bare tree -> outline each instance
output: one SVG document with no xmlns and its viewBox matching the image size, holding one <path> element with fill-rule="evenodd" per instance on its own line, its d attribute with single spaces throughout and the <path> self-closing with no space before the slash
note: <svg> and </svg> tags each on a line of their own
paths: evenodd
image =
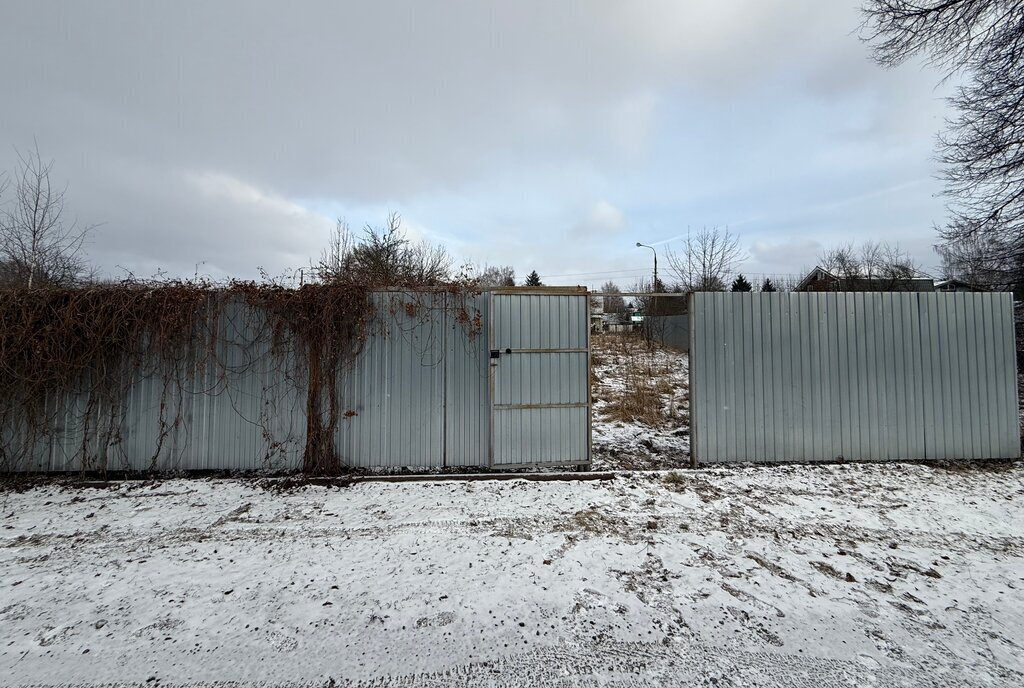
<svg viewBox="0 0 1024 688">
<path fill-rule="evenodd" d="M 625 302 L 622 296 L 620 295 L 621 291 L 617 285 L 612 281 L 607 281 L 600 289 L 604 293 L 603 300 L 603 312 L 610 314 L 619 314 L 625 312 Z"/>
<path fill-rule="evenodd" d="M 952 265 L 963 259 L 985 267 L 975 274 L 998 288 L 1024 289 L 1024 2 L 1004 0 L 869 0 L 864 8 L 866 40 L 872 42 L 875 59 L 885 66 L 896 66 L 919 54 L 944 70 L 947 77 L 962 72 L 966 78 L 950 101 L 960 115 L 947 122 L 948 131 L 939 140 L 951 220 L 939 233 L 952 268 L 972 273 L 973 267 Z"/>
<path fill-rule="evenodd" d="M 345 219 L 338 218 L 330 236 L 327 247 L 322 251 L 319 266 L 318 266 L 321 277 L 326 280 L 337 280 L 343 276 L 348 267 L 348 262 L 355 243 L 355 238 Z"/>
<path fill-rule="evenodd" d="M 885 242 L 876 242 L 866 241 L 858 246 L 850 243 L 826 250 L 819 257 L 819 265 L 837 278 L 830 288 L 844 290 L 868 290 L 885 291 L 900 290 L 907 287 L 907 281 L 919 276 L 920 269 L 910 256 L 897 245 L 891 245 Z"/>
<path fill-rule="evenodd" d="M 660 279 L 656 282 L 646 278 L 637 278 L 628 289 L 630 294 L 649 294 L 651 295 L 630 296 L 631 303 L 646 316 L 653 316 L 674 315 L 686 312 L 687 302 L 687 293 L 681 285 L 667 286 Z M 662 296 L 653 296 L 658 293 Z"/>
<path fill-rule="evenodd" d="M 946 279 L 956 279 L 978 287 L 1001 289 L 1012 289 L 1012 284 L 1006 281 L 1001 259 L 994 257 L 999 254 L 998 249 L 988 246 L 982 237 L 976 236 L 960 241 L 936 246 L 936 251 L 940 256 L 942 277 Z"/>
<path fill-rule="evenodd" d="M 850 243 L 823 252 L 819 257 L 821 266 L 839 277 L 850 278 L 885 279 L 910 279 L 921 273 L 913 259 L 897 245 L 880 242 L 865 241 L 858 246 Z"/>
<path fill-rule="evenodd" d="M 27 153 L 17 152 L 18 160 L 13 176 L 13 198 L 5 204 L 0 212 L 0 284 L 28 288 L 70 286 L 80 282 L 87 275 L 88 269 L 84 251 L 85 241 L 95 226 L 79 226 L 76 221 L 66 222 L 64 217 L 66 188 L 54 187 L 50 177 L 53 161 L 43 161 L 37 146 Z M 0 187 L 0 195 L 11 182 L 5 181 Z"/>
<path fill-rule="evenodd" d="M 636 294 L 653 293 L 653 282 L 645 278 L 636 278 L 628 288 L 629 293 L 634 294 L 630 298 L 630 304 L 627 304 L 626 309 L 628 312 L 629 306 L 642 313 L 648 313 L 652 310 L 653 300 L 652 296 L 639 296 Z"/>
<path fill-rule="evenodd" d="M 401 226 L 401 216 L 391 212 L 383 229 L 367 225 L 361 237 L 356 237 L 343 219 L 338 221 L 318 266 L 321 279 L 328 281 L 350 280 L 374 286 L 418 286 L 442 284 L 450 279 L 453 260 L 444 247 L 427 242 L 410 240 Z"/>
<path fill-rule="evenodd" d="M 478 272 L 476 278 L 476 282 L 483 287 L 514 287 L 516 284 L 514 267 L 505 265 L 497 266 L 484 265 Z"/>
<path fill-rule="evenodd" d="M 669 248 L 666 252 L 668 263 L 682 289 L 687 292 L 698 291 L 721 291 L 725 289 L 727 280 L 743 257 L 738 237 L 730 233 L 728 229 L 710 228 L 705 227 L 686 236 L 678 252 Z"/>
<path fill-rule="evenodd" d="M 863 270 L 860 257 L 853 243 L 850 243 L 827 249 L 818 256 L 819 266 L 838 278 L 845 279 L 853 278 L 862 276 Z"/>
</svg>

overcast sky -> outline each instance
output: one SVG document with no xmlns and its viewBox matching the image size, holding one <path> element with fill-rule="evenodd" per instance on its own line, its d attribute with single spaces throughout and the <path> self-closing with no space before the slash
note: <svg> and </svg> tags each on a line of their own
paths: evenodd
<svg viewBox="0 0 1024 688">
<path fill-rule="evenodd" d="M 948 110 L 935 72 L 913 65 L 887 71 L 873 64 L 858 37 L 858 0 L 537 1 L 213 2 L 63 2 L 0 0 L 0 169 L 11 169 L 16 149 L 37 143 L 44 156 L 55 160 L 54 178 L 68 185 L 68 210 L 83 223 L 100 223 L 89 248 L 92 260 L 107 273 L 256 277 L 260 267 L 276 275 L 318 257 L 337 216 L 359 228 L 397 210 L 412 233 L 442 243 L 463 260 L 513 265 L 520 279 L 533 268 L 549 283 L 598 285 L 610 276 L 624 286 L 650 269 L 651 252 L 634 246 L 637 241 L 665 246 L 692 226 L 727 226 L 742 237 L 748 275 L 795 273 L 812 266 L 821 248 L 854 238 L 896 241 L 926 266 L 935 265 L 933 225 L 945 219 L 933 147 Z"/>
</svg>

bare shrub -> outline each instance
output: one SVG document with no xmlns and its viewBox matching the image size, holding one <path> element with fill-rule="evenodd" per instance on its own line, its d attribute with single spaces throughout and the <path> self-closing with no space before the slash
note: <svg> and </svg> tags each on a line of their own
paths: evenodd
<svg viewBox="0 0 1024 688">
<path fill-rule="evenodd" d="M 452 281 L 451 270 L 453 259 L 442 246 L 410 239 L 403 228 L 400 214 L 390 213 L 384 227 L 365 226 L 362 236 L 355 235 L 344 220 L 339 219 L 316 269 L 322 281 L 329 283 L 347 282 L 383 287 L 412 287 L 441 285 Z"/>
</svg>

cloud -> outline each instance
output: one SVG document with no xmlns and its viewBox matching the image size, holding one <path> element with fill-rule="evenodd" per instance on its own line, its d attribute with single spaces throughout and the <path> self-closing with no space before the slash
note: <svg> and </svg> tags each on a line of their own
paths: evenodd
<svg viewBox="0 0 1024 688">
<path fill-rule="evenodd" d="M 822 243 L 813 239 L 792 239 L 794 240 L 772 241 L 758 240 L 749 244 L 749 258 L 742 268 L 749 274 L 763 275 L 786 274 L 798 274 L 814 266 L 825 247 Z"/>
<path fill-rule="evenodd" d="M 626 226 L 626 218 L 622 211 L 617 208 L 606 200 L 601 200 L 592 204 L 583 219 L 573 228 L 573 233 L 579 236 L 610 235 L 621 233 Z"/>
<path fill-rule="evenodd" d="M 945 109 L 933 74 L 916 67 L 886 72 L 871 63 L 856 36 L 859 18 L 855 4 L 807 0 L 682 3 L 675 0 L 558 2 L 548 0 L 339 3 L 326 0 L 145 3 L 128 6 L 112 0 L 10 4 L 0 25 L 0 128 L 8 142 L 23 146 L 36 139 L 69 189 L 69 208 L 85 222 L 101 222 L 90 253 L 105 271 L 162 269 L 191 275 L 200 261 L 219 273 L 255 277 L 257 265 L 276 272 L 302 265 L 319 252 L 335 216 L 345 216 L 353 227 L 381 223 L 388 210 L 401 212 L 413 234 L 444 242 L 467 258 L 556 273 L 642 269 L 643 260 L 625 251 L 635 242 L 678 236 L 688 225 L 727 225 L 749 218 L 777 218 L 792 210 L 933 174 L 932 146 Z M 928 184 L 864 203 L 829 209 L 786 226 L 764 220 L 743 226 L 748 240 L 789 241 L 804 233 L 883 232 L 896 225 L 907 238 L 924 238 L 943 213 Z M 0 146 L 0 170 L 12 167 L 13 152 Z"/>
<path fill-rule="evenodd" d="M 331 219 L 309 211 L 293 202 L 224 173 L 184 171 L 153 166 L 113 163 L 99 167 L 93 176 L 77 179 L 69 192 L 68 203 L 83 220 L 102 223 L 93 234 L 88 250 L 91 257 L 100 259 L 107 272 L 117 274 L 122 268 L 144 277 L 161 272 L 173 275 L 192 275 L 196 271 L 216 278 L 256 276 L 259 267 L 274 275 L 309 264 L 310 259 L 318 256 L 334 223 Z M 128 198 L 122 205 L 110 202 Z"/>
<path fill-rule="evenodd" d="M 305 220 L 312 219 L 312 214 L 301 206 L 282 197 L 262 191 L 253 186 L 224 173 L 208 172 L 186 173 L 184 178 L 206 196 L 217 201 L 229 202 L 245 210 L 273 214 L 282 217 L 299 218 Z M 322 221 L 327 218 L 317 218 Z"/>
</svg>

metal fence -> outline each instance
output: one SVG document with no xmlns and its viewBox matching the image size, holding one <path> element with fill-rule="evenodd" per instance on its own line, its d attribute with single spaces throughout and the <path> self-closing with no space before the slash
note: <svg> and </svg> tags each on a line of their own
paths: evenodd
<svg viewBox="0 0 1024 688">
<path fill-rule="evenodd" d="M 691 302 L 690 390 L 693 462 L 1015 458 L 1021 456 L 1012 297 L 1006 293 L 787 293 L 765 294 L 696 293 Z"/>
<path fill-rule="evenodd" d="M 646 337 L 660 344 L 682 352 L 688 352 L 690 343 L 689 324 L 689 314 L 684 314 L 664 316 L 645 316 L 643 323 L 643 331 Z"/>
<path fill-rule="evenodd" d="M 508 290 L 482 293 L 376 292 L 371 296 L 373 312 L 360 353 L 337 374 L 338 421 L 334 433 L 334 449 L 345 467 L 362 468 L 568 465 L 589 463 L 590 406 L 586 383 L 589 366 L 587 296 L 585 290 Z M 297 351 L 271 352 L 271 340 L 257 334 L 267 323 L 259 310 L 240 303 L 224 306 L 210 332 L 217 365 L 197 365 L 175 381 L 153 376 L 134 381 L 125 398 L 98 404 L 87 395 L 55 393 L 46 401 L 54 423 L 38 441 L 28 443 L 26 425 L 1 428 L 0 471 L 157 470 L 294 470 L 302 467 L 306 441 L 308 373 Z M 530 365 L 521 370 L 515 364 L 520 352 Z M 492 310 L 502 318 L 500 327 L 491 319 Z M 493 341 L 504 348 L 495 356 Z"/>
</svg>

